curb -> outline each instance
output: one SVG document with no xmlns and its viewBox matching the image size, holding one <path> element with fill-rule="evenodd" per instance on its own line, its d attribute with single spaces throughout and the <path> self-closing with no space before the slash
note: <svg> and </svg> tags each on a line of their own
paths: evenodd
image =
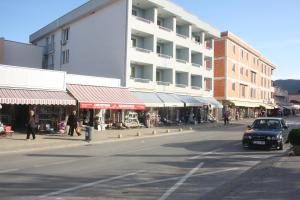
<svg viewBox="0 0 300 200">
<path fill-rule="evenodd" d="M 84 146 L 94 145 L 109 143 L 119 142 L 135 140 L 142 139 L 160 137 L 171 136 L 176 135 L 180 135 L 190 133 L 194 131 L 192 130 L 188 130 L 180 132 L 180 131 L 165 133 L 167 132 L 158 133 L 157 131 L 155 135 L 150 133 L 150 134 L 138 136 L 130 136 L 127 138 L 123 136 L 124 137 L 118 138 L 119 137 L 115 138 L 106 140 L 101 140 L 93 142 L 87 142 L 83 140 L 72 144 L 67 144 L 55 146 L 43 147 L 31 148 L 16 150 L 7 151 L 3 152 L 0 152 L 0 156 L 9 154 L 24 153 L 36 151 L 49 150 L 58 149 L 75 147 Z"/>
</svg>

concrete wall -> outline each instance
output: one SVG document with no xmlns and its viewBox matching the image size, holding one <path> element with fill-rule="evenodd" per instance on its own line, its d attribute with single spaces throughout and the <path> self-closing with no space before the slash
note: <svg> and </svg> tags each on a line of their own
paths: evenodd
<svg viewBox="0 0 300 200">
<path fill-rule="evenodd" d="M 46 90 L 65 91 L 66 87 L 65 86 L 65 79 L 66 73 L 64 72 L 48 70 L 29 68 L 14 66 L 0 65 L 0 72 L 1 76 L 0 81 L 0 87 L 17 88 L 41 89 Z"/>
<path fill-rule="evenodd" d="M 119 1 L 114 1 L 91 14 L 80 19 L 55 31 L 55 48 L 54 69 L 66 71 L 73 74 L 79 74 L 93 76 L 117 78 L 118 79 L 123 79 L 124 75 L 125 56 L 126 26 L 126 1 L 118 0 Z M 69 36 L 69 40 L 66 45 L 61 46 L 62 33 L 62 29 L 70 26 Z M 69 48 L 70 55 L 68 64 L 61 64 L 61 51 Z M 40 45 L 45 44 L 45 36 L 41 40 L 34 42 Z"/>
<path fill-rule="evenodd" d="M 21 43 L 12 41 L 4 40 L 3 49 L 3 60 L 2 64 L 16 66 L 20 66 L 38 68 L 42 68 L 42 63 L 44 47 L 35 46 L 35 45 Z"/>
<path fill-rule="evenodd" d="M 101 77 L 87 76 L 71 74 L 67 74 L 66 77 L 66 83 L 69 84 L 75 84 L 86 85 L 99 86 L 116 87 L 120 87 L 121 85 L 120 81 L 119 79 L 107 78 Z"/>
</svg>

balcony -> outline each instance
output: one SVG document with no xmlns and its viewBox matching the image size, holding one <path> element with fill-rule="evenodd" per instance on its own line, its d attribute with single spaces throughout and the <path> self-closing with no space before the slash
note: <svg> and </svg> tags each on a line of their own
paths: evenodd
<svg viewBox="0 0 300 200">
<path fill-rule="evenodd" d="M 187 88 L 189 84 L 189 80 L 188 73 L 186 72 L 180 72 L 178 71 L 175 73 L 176 77 L 176 81 L 175 83 L 176 87 L 183 88 Z"/>
<path fill-rule="evenodd" d="M 189 63 L 189 49 L 185 47 L 180 46 L 176 46 L 176 61 L 180 63 L 186 64 Z"/>
<path fill-rule="evenodd" d="M 157 26 L 161 29 L 165 31 L 170 32 L 174 30 L 174 25 L 173 14 L 161 8 L 158 8 L 157 13 L 158 17 L 157 15 Z"/>
<path fill-rule="evenodd" d="M 46 55 L 49 54 L 53 53 L 55 50 L 55 43 L 53 42 L 54 43 L 50 43 L 45 46 L 44 54 Z"/>
<path fill-rule="evenodd" d="M 202 45 L 203 43 L 203 36 L 202 32 L 198 31 L 200 32 L 192 32 L 192 40 L 195 44 Z"/>
<path fill-rule="evenodd" d="M 188 22 L 178 19 L 177 18 L 176 30 L 176 34 L 179 38 L 180 37 L 184 39 L 186 39 L 190 38 L 190 24 L 189 26 Z"/>
<path fill-rule="evenodd" d="M 204 78 L 205 87 L 205 91 L 211 91 L 212 89 L 212 79 L 210 78 Z"/>
<path fill-rule="evenodd" d="M 173 73 L 172 69 L 162 68 L 164 67 L 157 67 L 156 72 L 156 79 L 157 85 L 168 86 L 172 84 L 173 82 Z"/>
<path fill-rule="evenodd" d="M 156 50 L 156 54 L 157 52 L 158 56 L 166 59 L 170 59 L 173 58 L 173 42 L 158 38 L 157 41 Z"/>
<path fill-rule="evenodd" d="M 131 73 L 130 79 L 134 80 L 134 82 L 143 83 L 150 83 L 153 79 L 153 66 L 149 64 L 149 65 L 141 63 L 131 63 Z"/>
<path fill-rule="evenodd" d="M 200 90 L 202 87 L 202 76 L 198 75 L 191 75 L 191 88 L 196 90 Z"/>
<path fill-rule="evenodd" d="M 138 31 L 134 30 L 132 30 L 131 40 L 132 42 L 132 48 L 133 48 L 137 51 L 144 53 L 149 53 L 153 52 L 153 44 L 154 38 L 153 40 L 153 35 L 152 35 Z"/>
<path fill-rule="evenodd" d="M 203 57 L 202 53 L 197 52 L 193 51 L 191 53 L 191 58 L 192 66 L 197 67 L 201 67 L 202 65 L 202 57 Z"/>
<path fill-rule="evenodd" d="M 132 16 L 136 18 L 136 19 L 145 23 L 151 24 L 149 23 L 154 23 L 154 17 L 155 13 L 154 9 L 154 5 L 152 6 L 141 3 L 139 0 L 133 0 L 132 3 Z"/>
<path fill-rule="evenodd" d="M 204 40 L 204 44 L 205 48 L 209 50 L 213 50 L 214 46 L 213 48 L 214 45 L 213 38 L 210 37 L 206 35 L 205 39 Z"/>
<path fill-rule="evenodd" d="M 207 71 L 211 71 L 212 69 L 212 58 L 209 57 L 205 57 L 204 62 L 205 64 L 205 68 Z"/>
</svg>

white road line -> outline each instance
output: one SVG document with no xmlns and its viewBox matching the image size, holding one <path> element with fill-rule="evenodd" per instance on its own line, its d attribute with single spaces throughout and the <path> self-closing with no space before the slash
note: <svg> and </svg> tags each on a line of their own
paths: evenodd
<svg viewBox="0 0 300 200">
<path fill-rule="evenodd" d="M 196 166 L 196 167 L 191 170 L 184 176 L 174 185 L 162 195 L 159 199 L 160 200 L 165 200 L 177 189 L 190 177 L 198 170 L 202 167 L 204 163 L 202 162 L 200 163 Z"/>
<path fill-rule="evenodd" d="M 8 169 L 6 170 L 0 170 L 0 174 L 2 174 L 12 172 L 19 171 L 19 169 Z"/>
<path fill-rule="evenodd" d="M 214 150 L 213 151 L 201 153 L 198 155 L 188 158 L 189 159 L 191 160 L 198 159 L 203 156 L 213 154 L 219 151 L 223 150 L 223 148 L 219 148 Z"/>
<path fill-rule="evenodd" d="M 40 196 L 40 198 L 46 198 L 52 196 L 54 196 L 69 192 L 85 188 L 93 186 L 98 184 L 105 183 L 116 180 L 121 179 L 126 177 L 135 175 L 143 171 L 136 171 L 138 172 L 130 173 L 114 177 L 108 178 L 109 179 L 104 179 L 89 183 L 84 184 L 69 188 L 63 189 L 53 192 L 48 193 L 44 195 Z"/>
<path fill-rule="evenodd" d="M 156 183 L 166 182 L 168 181 L 177 180 L 181 178 L 183 176 L 176 176 L 178 177 L 174 177 L 162 179 L 151 181 L 139 183 L 129 184 L 122 185 L 119 187 L 135 187 L 143 185 L 148 185 Z M 239 168 L 231 168 L 227 169 L 221 170 L 210 172 L 206 172 L 199 174 L 195 174 L 190 177 L 195 177 L 202 176 L 211 175 L 220 173 L 225 172 L 237 170 L 241 169 Z"/>
</svg>

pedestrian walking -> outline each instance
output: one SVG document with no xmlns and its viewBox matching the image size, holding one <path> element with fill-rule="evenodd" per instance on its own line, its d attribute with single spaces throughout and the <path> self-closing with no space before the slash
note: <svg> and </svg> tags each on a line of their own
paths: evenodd
<svg viewBox="0 0 300 200">
<path fill-rule="evenodd" d="M 224 126 L 225 126 L 229 124 L 229 115 L 230 115 L 229 111 L 225 111 L 223 115 L 224 121 Z"/>
<path fill-rule="evenodd" d="M 29 120 L 27 124 L 27 138 L 25 139 L 29 140 L 30 139 L 30 135 L 32 135 L 33 139 L 34 140 L 35 140 L 36 124 L 36 119 L 35 114 L 33 110 L 30 110 L 29 113 Z"/>
<path fill-rule="evenodd" d="M 69 130 L 68 135 L 72 136 L 74 135 L 74 131 L 77 127 L 78 124 L 78 120 L 76 116 L 76 111 L 74 110 L 71 115 L 70 115 L 68 119 L 67 124 L 68 125 L 70 126 Z"/>
</svg>

